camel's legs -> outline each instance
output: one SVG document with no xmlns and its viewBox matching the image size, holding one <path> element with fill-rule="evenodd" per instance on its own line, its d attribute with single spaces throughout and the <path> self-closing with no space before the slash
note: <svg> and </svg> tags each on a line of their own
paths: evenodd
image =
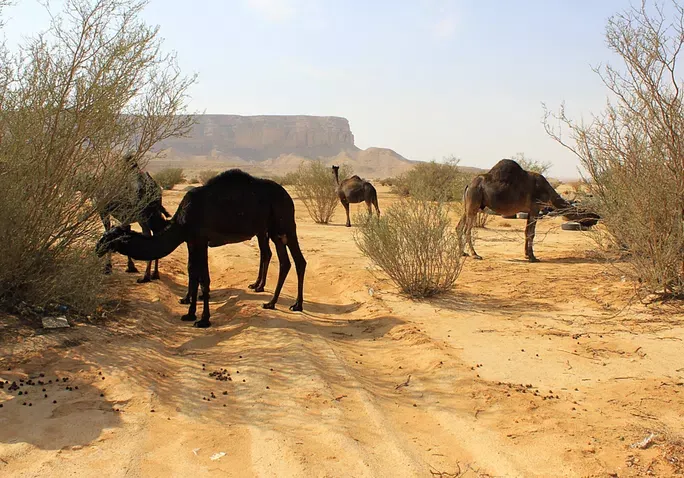
<svg viewBox="0 0 684 478">
<path fill-rule="evenodd" d="M 350 216 L 350 211 L 349 202 L 345 200 L 344 200 L 342 201 L 341 201 L 346 213 L 346 227 L 351 227 Z"/>
<path fill-rule="evenodd" d="M 106 232 L 111 228 L 111 222 L 109 214 L 99 214 Z M 105 265 L 104 274 L 111 274 L 112 270 L 112 266 L 111 262 L 112 252 L 107 253 L 107 260 Z"/>
<path fill-rule="evenodd" d="M 255 290 L 257 292 L 263 292 L 266 282 L 268 268 L 272 257 L 272 253 L 270 249 L 268 236 L 264 234 L 257 235 L 260 252 L 260 263 L 258 277 L 255 283 L 249 285 L 248 287 Z"/>
<path fill-rule="evenodd" d="M 533 209 L 534 210 L 529 211 L 527 220 L 526 225 L 525 233 L 526 237 L 525 242 L 525 254 L 526 258 L 528 258 L 530 262 L 538 262 L 538 259 L 534 256 L 533 247 L 533 243 L 535 235 L 538 211 Z"/>
<path fill-rule="evenodd" d="M 134 262 L 130 256 L 128 256 L 127 259 L 127 268 L 125 272 L 130 273 L 139 273 L 138 269 L 136 267 Z M 131 231 L 131 227 L 130 224 L 122 224 L 123 227 L 129 232 Z"/>
<path fill-rule="evenodd" d="M 273 297 L 268 303 L 263 304 L 263 308 L 268 309 L 274 309 L 276 304 L 285 280 L 291 267 L 291 263 L 287 251 L 286 247 L 282 239 L 276 236 L 272 238 L 276 248 L 276 252 L 279 260 L 280 268 L 277 283 Z"/>
<path fill-rule="evenodd" d="M 145 273 L 143 277 L 137 280 L 138 283 L 145 283 L 151 281 L 151 267 L 152 261 L 148 261 Z M 142 229 L 142 234 L 149 237 L 153 234 L 150 228 L 144 225 L 141 225 Z M 156 264 L 155 267 L 155 273 L 158 279 L 158 272 Z"/>
<path fill-rule="evenodd" d="M 372 216 L 372 203 L 369 199 L 368 201 L 365 201 L 368 211 L 369 216 Z"/>
<path fill-rule="evenodd" d="M 182 316 L 181 320 L 186 321 L 191 321 L 196 320 L 197 299 L 198 287 L 201 282 L 203 290 L 208 290 L 210 283 L 208 264 L 208 246 L 206 242 L 194 242 L 188 244 L 188 251 L 189 255 L 188 260 L 189 286 L 190 303 L 188 313 Z M 210 316 L 209 306 L 207 294 L 206 293 L 203 302 L 203 311 L 201 319 L 194 324 L 197 327 L 205 328 L 211 325 L 209 320 Z"/>
<path fill-rule="evenodd" d="M 295 233 L 288 235 L 287 245 L 290 250 L 296 268 L 298 283 L 298 293 L 296 301 L 289 309 L 293 311 L 303 311 L 303 292 L 304 278 L 306 266 L 306 261 L 301 251 L 296 234 Z"/>
<path fill-rule="evenodd" d="M 189 277 L 188 288 L 186 298 L 189 305 L 188 313 L 182 316 L 180 320 L 187 321 L 196 321 L 196 306 L 199 281 L 196 252 L 196 247 L 189 242 L 187 243 L 188 255 L 188 279 Z"/>
<path fill-rule="evenodd" d="M 199 300 L 209 299 L 209 288 L 200 283 L 200 289 L 201 291 L 198 297 L 198 301 Z M 179 303 L 185 305 L 190 304 L 190 294 L 191 296 L 190 287 L 190 281 L 188 287 L 186 294 L 183 298 L 179 299 Z"/>
<path fill-rule="evenodd" d="M 372 202 L 374 206 L 378 217 L 380 217 L 380 212 L 378 204 L 377 196 L 375 196 L 374 198 L 373 196 Z"/>
<path fill-rule="evenodd" d="M 461 237 L 464 239 L 465 243 L 468 247 L 471 255 L 474 259 L 482 259 L 482 257 L 478 255 L 474 249 L 472 239 L 472 228 L 474 224 L 475 219 L 475 215 L 469 214 L 467 211 L 462 217 L 459 222 L 457 226 L 457 231 L 461 232 Z M 468 254 L 464 249 L 463 255 L 467 256 Z"/>
<path fill-rule="evenodd" d="M 480 260 L 483 258 L 478 254 L 477 254 L 474 248 L 473 244 L 472 235 L 472 231 L 476 217 L 475 215 L 468 215 L 466 222 L 466 239 L 472 258 Z"/>
</svg>

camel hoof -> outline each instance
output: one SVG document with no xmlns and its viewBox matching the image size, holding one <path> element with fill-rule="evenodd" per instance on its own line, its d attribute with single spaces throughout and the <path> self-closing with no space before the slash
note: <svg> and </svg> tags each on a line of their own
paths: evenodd
<svg viewBox="0 0 684 478">
<path fill-rule="evenodd" d="M 351 227 L 351 225 L 352 224 L 348 223 L 344 226 L 349 227 Z"/>
<path fill-rule="evenodd" d="M 190 299 L 188 297 L 184 297 L 180 299 L 179 298 L 179 303 L 183 305 L 189 305 L 190 303 Z"/>
<path fill-rule="evenodd" d="M 257 283 L 251 283 L 253 284 L 249 284 L 248 287 L 250 289 L 256 289 Z"/>
<path fill-rule="evenodd" d="M 540 262 L 540 260 L 533 256 L 532 257 L 528 257 L 529 262 L 531 263 L 535 263 Z"/>
<path fill-rule="evenodd" d="M 158 273 L 151 275 L 151 280 L 160 280 L 160 275 Z"/>
<path fill-rule="evenodd" d="M 262 308 L 272 310 L 276 309 L 275 308 L 275 303 L 270 302 L 268 303 L 264 303 L 262 306 Z"/>
<path fill-rule="evenodd" d="M 204 319 L 194 322 L 193 327 L 200 328 L 207 328 L 211 326 L 211 322 L 207 319 Z"/>
<path fill-rule="evenodd" d="M 197 320 L 195 314 L 186 314 L 181 317 L 181 321 L 187 321 L 185 322 L 193 321 L 193 322 Z"/>
<path fill-rule="evenodd" d="M 463 252 L 462 255 L 462 257 L 469 257 L 469 254 L 467 252 Z"/>
<path fill-rule="evenodd" d="M 476 254 L 472 256 L 473 258 L 474 259 L 479 260 L 483 260 L 483 258 L 479 255 Z"/>
<path fill-rule="evenodd" d="M 263 286 L 261 286 L 253 289 L 255 290 L 253 291 L 258 292 L 264 292 L 264 290 L 265 290 Z"/>
<path fill-rule="evenodd" d="M 137 283 L 146 283 L 151 281 L 150 277 L 144 277 L 137 279 Z"/>
<path fill-rule="evenodd" d="M 295 305 L 290 306 L 289 310 L 290 309 L 292 311 L 296 311 L 300 312 L 304 310 L 303 309 L 302 304 L 298 303 L 293 304 Z"/>
<path fill-rule="evenodd" d="M 130 268 L 127 268 L 125 272 L 128 273 L 139 273 L 138 269 L 134 267 Z"/>
</svg>

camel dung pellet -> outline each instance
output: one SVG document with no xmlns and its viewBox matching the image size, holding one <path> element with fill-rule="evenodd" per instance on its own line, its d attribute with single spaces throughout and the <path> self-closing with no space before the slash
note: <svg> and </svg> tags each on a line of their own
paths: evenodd
<svg viewBox="0 0 684 478">
<path fill-rule="evenodd" d="M 58 402 L 55 400 L 53 400 L 53 404 L 56 404 Z"/>
</svg>

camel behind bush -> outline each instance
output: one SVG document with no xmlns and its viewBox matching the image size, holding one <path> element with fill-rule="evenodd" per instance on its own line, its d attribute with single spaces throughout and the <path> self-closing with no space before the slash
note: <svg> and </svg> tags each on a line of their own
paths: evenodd
<svg viewBox="0 0 684 478">
<path fill-rule="evenodd" d="M 539 212 L 544 206 L 550 206 L 561 212 L 564 217 L 582 222 L 590 221 L 594 223 L 599 219 L 597 215 L 580 210 L 561 197 L 542 174 L 524 170 L 515 160 L 502 159 L 486 173 L 477 175 L 464 190 L 464 213 L 456 228 L 463 234 L 473 259 L 482 259 L 474 250 L 471 231 L 478 212 L 488 207 L 500 215 L 513 215 L 519 212 L 528 212 L 525 233 L 525 257 L 531 262 L 538 261 L 533 252 L 533 243 Z"/>
</svg>

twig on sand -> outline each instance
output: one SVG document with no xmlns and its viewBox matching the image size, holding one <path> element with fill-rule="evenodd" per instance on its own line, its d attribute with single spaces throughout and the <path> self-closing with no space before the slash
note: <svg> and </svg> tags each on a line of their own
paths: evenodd
<svg viewBox="0 0 684 478">
<path fill-rule="evenodd" d="M 559 351 L 577 356 L 583 358 L 594 361 L 595 361 L 599 360 L 592 357 L 588 357 L 584 355 L 582 355 L 578 353 L 565 350 L 561 349 L 558 349 Z"/>
<path fill-rule="evenodd" d="M 346 395 L 343 395 L 339 396 L 333 399 L 336 401 L 340 401 L 342 398 L 346 398 L 348 396 Z"/>
<path fill-rule="evenodd" d="M 442 478 L 457 478 L 463 475 L 460 466 L 457 462 L 457 471 L 453 473 L 445 472 L 436 470 L 433 466 L 428 464 L 430 468 L 430 472 L 433 477 Z"/>
<path fill-rule="evenodd" d="M 409 384 L 411 377 L 411 375 L 409 375 L 406 381 L 402 383 L 397 385 L 395 388 L 395 390 L 397 390 L 402 387 L 407 387 Z"/>
</svg>

